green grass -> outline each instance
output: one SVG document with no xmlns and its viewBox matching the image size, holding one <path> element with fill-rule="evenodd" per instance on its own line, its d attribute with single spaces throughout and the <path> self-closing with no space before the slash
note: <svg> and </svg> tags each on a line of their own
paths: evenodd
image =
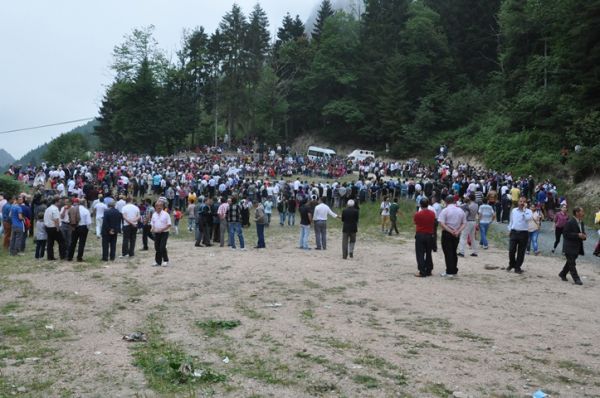
<svg viewBox="0 0 600 398">
<path fill-rule="evenodd" d="M 437 397 L 443 398 L 447 398 L 447 397 L 452 395 L 453 391 L 451 390 L 446 386 L 442 383 L 430 383 L 421 389 L 422 392 L 429 393 Z"/>
<path fill-rule="evenodd" d="M 458 337 L 464 339 L 469 340 L 473 342 L 477 342 L 481 343 L 485 345 L 489 345 L 493 344 L 494 340 L 493 339 L 476 334 L 468 330 L 459 330 L 461 331 L 456 331 L 454 334 Z"/>
<path fill-rule="evenodd" d="M 165 340 L 161 333 L 162 328 L 154 318 L 150 318 L 148 326 L 148 343 L 131 344 L 134 364 L 142 370 L 150 388 L 160 393 L 174 393 L 187 392 L 191 395 L 199 386 L 225 382 L 227 377 L 212 370 L 209 364 L 200 362 L 195 358 L 186 353 L 178 344 Z"/>
<path fill-rule="evenodd" d="M 203 321 L 197 321 L 196 325 L 204 331 L 207 336 L 212 337 L 222 333 L 224 331 L 233 329 L 241 325 L 241 320 L 205 320 Z"/>
<path fill-rule="evenodd" d="M 355 383 L 362 385 L 367 388 L 370 389 L 378 388 L 379 386 L 379 381 L 375 378 L 371 376 L 367 375 L 356 375 L 352 377 L 352 379 Z"/>
</svg>

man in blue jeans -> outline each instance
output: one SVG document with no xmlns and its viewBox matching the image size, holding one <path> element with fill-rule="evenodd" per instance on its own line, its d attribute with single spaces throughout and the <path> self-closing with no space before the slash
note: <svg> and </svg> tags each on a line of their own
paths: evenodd
<svg viewBox="0 0 600 398">
<path fill-rule="evenodd" d="M 235 235 L 237 234 L 239 241 L 241 250 L 245 250 L 243 233 L 241 225 L 241 208 L 236 197 L 231 197 L 231 204 L 228 209 L 226 214 L 226 218 L 228 223 L 229 229 L 229 243 L 232 249 L 236 249 L 235 242 Z"/>
<path fill-rule="evenodd" d="M 480 244 L 483 249 L 488 249 L 487 232 L 491 223 L 495 220 L 495 211 L 493 207 L 488 204 L 488 198 L 483 198 L 482 204 L 479 208 L 478 213 L 479 220 L 480 238 Z"/>
</svg>

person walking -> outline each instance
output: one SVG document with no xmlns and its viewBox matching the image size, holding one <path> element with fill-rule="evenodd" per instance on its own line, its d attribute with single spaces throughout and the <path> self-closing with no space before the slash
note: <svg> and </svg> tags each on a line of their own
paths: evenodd
<svg viewBox="0 0 600 398">
<path fill-rule="evenodd" d="M 151 223 L 151 231 L 154 235 L 155 257 L 155 262 L 153 266 L 162 266 L 166 267 L 169 265 L 169 261 L 167 249 L 167 243 L 169 235 L 169 230 L 171 226 L 171 217 L 164 209 L 165 203 L 161 200 L 157 200 L 155 207 L 155 211 L 152 216 Z"/>
<path fill-rule="evenodd" d="M 308 245 L 308 241 L 310 233 L 310 230 L 313 219 L 313 211 L 308 201 L 304 201 L 301 205 L 299 209 L 300 219 L 300 225 L 301 229 L 299 248 L 306 250 L 310 250 L 310 247 Z"/>
<path fill-rule="evenodd" d="M 417 277 L 426 277 L 432 275 L 433 266 L 432 253 L 434 240 L 433 239 L 436 217 L 435 212 L 429 209 L 428 210 L 429 202 L 428 197 L 422 197 L 420 201 L 420 210 L 412 217 L 416 228 L 415 237 L 415 249 L 418 268 L 418 272 L 414 275 Z"/>
<path fill-rule="evenodd" d="M 529 236 L 526 254 L 530 255 L 531 246 L 533 246 L 534 255 L 538 256 L 540 254 L 538 242 L 539 234 L 543 218 L 543 215 L 539 207 L 532 203 L 530 207 L 532 214 L 532 218 L 528 224 L 528 228 Z"/>
<path fill-rule="evenodd" d="M 459 252 L 457 256 L 464 257 L 465 253 L 465 247 L 469 238 L 471 243 L 471 256 L 477 257 L 478 247 L 475 237 L 476 231 L 478 213 L 479 207 L 475 199 L 475 193 L 470 193 L 469 195 L 464 197 L 464 203 L 461 207 L 466 215 L 467 223 L 461 234 L 459 242 Z"/>
<path fill-rule="evenodd" d="M 390 226 L 388 235 L 390 236 L 392 235 L 392 231 L 396 231 L 395 232 L 398 236 L 399 232 L 397 225 L 397 218 L 399 210 L 398 199 L 397 197 L 394 197 L 392 203 L 390 204 L 389 211 Z"/>
<path fill-rule="evenodd" d="M 254 220 L 256 225 L 256 229 L 258 241 L 255 247 L 257 249 L 261 249 L 266 247 L 264 233 L 268 218 L 267 218 L 263 204 L 259 201 L 255 210 L 255 215 Z"/>
<path fill-rule="evenodd" d="M 225 243 L 225 236 L 228 232 L 227 211 L 229 207 L 229 200 L 222 196 L 221 202 L 218 208 L 217 212 L 219 220 L 219 239 L 220 247 L 224 247 Z"/>
<path fill-rule="evenodd" d="M 77 262 L 82 262 L 87 238 L 92 221 L 90 212 L 86 207 L 86 201 L 74 199 L 78 203 L 76 207 L 79 213 L 78 224 L 73 231 L 72 235 L 71 244 L 69 248 L 68 261 L 72 261 L 75 253 L 75 249 L 77 246 Z"/>
<path fill-rule="evenodd" d="M 522 266 L 528 241 L 529 231 L 528 233 L 529 226 L 528 225 L 533 216 L 531 210 L 526 207 L 527 198 L 523 196 L 520 196 L 517 206 L 511 212 L 508 228 L 510 232 L 509 237 L 509 266 L 506 268 L 509 273 L 513 268 L 517 274 L 523 273 Z"/>
<path fill-rule="evenodd" d="M 564 228 L 564 249 L 566 258 L 566 262 L 559 276 L 563 281 L 567 281 L 567 273 L 570 273 L 573 280 L 576 285 L 581 285 L 583 284 L 577 272 L 576 265 L 576 260 L 579 255 L 584 255 L 584 247 L 583 243 L 587 238 L 587 237 L 583 220 L 584 216 L 584 210 L 580 207 L 575 207 L 573 210 L 573 217 L 567 223 Z"/>
<path fill-rule="evenodd" d="M 15 256 L 21 252 L 22 242 L 25 238 L 26 231 L 23 210 L 21 206 L 23 203 L 23 198 L 20 194 L 19 196 L 13 199 L 13 203 L 11 207 L 9 216 L 11 221 L 11 237 L 9 247 L 9 252 L 11 256 Z"/>
<path fill-rule="evenodd" d="M 338 218 L 337 214 L 333 212 L 325 202 L 327 197 L 321 196 L 319 200 L 321 202 L 314 208 L 314 223 L 316 242 L 316 250 L 326 250 L 327 236 L 327 220 L 328 216 L 333 216 L 331 217 Z"/>
<path fill-rule="evenodd" d="M 387 196 L 385 196 L 382 201 L 380 205 L 381 225 L 381 232 L 383 233 L 387 233 L 391 234 L 390 221 L 390 204 L 389 200 Z"/>
<path fill-rule="evenodd" d="M 355 206 L 354 200 L 350 199 L 347 203 L 347 207 L 342 211 L 341 220 L 343 224 L 342 229 L 342 258 L 347 260 L 347 257 L 353 258 L 353 254 L 355 246 L 357 230 L 358 230 L 359 210 Z"/>
<path fill-rule="evenodd" d="M 127 195 L 126 204 L 122 207 L 121 212 L 123 220 L 123 230 L 122 253 L 121 258 L 134 257 L 138 225 L 140 218 L 140 209 L 132 201 L 132 197 Z"/>
<path fill-rule="evenodd" d="M 105 212 L 102 224 L 101 237 L 102 235 L 102 261 L 114 261 L 116 256 L 117 235 L 121 232 L 122 219 L 122 215 L 115 207 L 116 203 L 114 201 L 110 201 L 108 208 Z"/>
<path fill-rule="evenodd" d="M 441 212 L 438 221 L 442 230 L 441 243 L 446 265 L 446 272 L 439 275 L 443 277 L 454 277 L 458 272 L 458 261 L 457 250 L 461 234 L 466 225 L 466 216 L 465 212 L 454 204 L 454 196 L 448 195 L 445 200 L 446 206 Z"/>
<path fill-rule="evenodd" d="M 108 207 L 104 202 L 104 197 L 101 195 L 98 196 L 97 202 L 93 204 L 92 209 L 93 207 L 93 212 L 95 216 L 96 234 L 97 238 L 101 237 L 102 224 L 104 215 L 104 213 Z"/>
<path fill-rule="evenodd" d="M 563 230 L 565 226 L 569 219 L 567 206 L 565 202 L 565 204 L 561 205 L 561 208 L 559 212 L 555 214 L 554 219 L 554 225 L 555 239 L 552 251 L 554 253 L 561 240 L 563 234 Z"/>
<path fill-rule="evenodd" d="M 594 250 L 594 255 L 600 257 L 600 207 L 599 209 L 595 215 L 595 225 L 599 228 L 597 232 L 598 232 L 599 238 Z"/>
</svg>

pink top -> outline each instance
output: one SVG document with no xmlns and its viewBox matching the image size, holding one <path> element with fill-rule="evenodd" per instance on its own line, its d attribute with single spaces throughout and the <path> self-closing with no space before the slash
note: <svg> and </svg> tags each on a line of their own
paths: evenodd
<svg viewBox="0 0 600 398">
<path fill-rule="evenodd" d="M 555 228 L 563 228 L 566 224 L 568 222 L 569 218 L 568 214 L 564 213 L 561 211 L 557 213 L 556 213 L 554 217 L 555 224 Z"/>
</svg>

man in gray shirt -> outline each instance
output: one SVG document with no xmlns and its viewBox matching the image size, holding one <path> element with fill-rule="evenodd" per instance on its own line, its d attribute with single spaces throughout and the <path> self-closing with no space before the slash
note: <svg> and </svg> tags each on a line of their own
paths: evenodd
<svg viewBox="0 0 600 398">
<path fill-rule="evenodd" d="M 465 227 L 462 231 L 459 244 L 459 256 L 464 258 L 465 250 L 465 246 L 469 237 L 471 242 L 471 256 L 477 257 L 477 243 L 475 239 L 476 226 L 479 207 L 475 200 L 475 193 L 471 193 L 464 198 L 464 203 L 461 207 L 465 213 L 467 222 Z"/>
<path fill-rule="evenodd" d="M 441 274 L 442 277 L 452 277 L 458 273 L 458 265 L 457 249 L 460 235 L 466 225 L 466 217 L 465 212 L 454 204 L 454 197 L 450 194 L 445 200 L 447 206 L 441 212 L 438 218 L 439 223 L 442 229 L 441 243 L 446 265 L 446 272 Z"/>
</svg>

